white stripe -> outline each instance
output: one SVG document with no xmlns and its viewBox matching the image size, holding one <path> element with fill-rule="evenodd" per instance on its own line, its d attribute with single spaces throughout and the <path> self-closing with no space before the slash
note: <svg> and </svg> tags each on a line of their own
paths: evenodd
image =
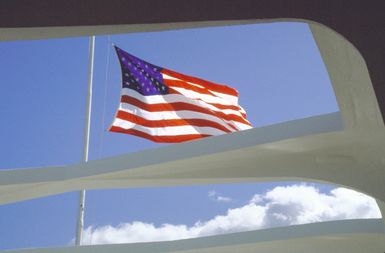
<svg viewBox="0 0 385 253">
<path fill-rule="evenodd" d="M 154 136 L 171 136 L 186 135 L 193 134 L 214 135 L 218 135 L 225 134 L 226 132 L 219 130 L 215 128 L 208 127 L 186 126 L 176 126 L 168 127 L 154 128 L 146 127 L 123 120 L 116 118 L 113 123 L 113 126 L 119 127 L 125 129 L 134 129 L 148 134 Z"/>
<path fill-rule="evenodd" d="M 208 103 L 217 103 L 225 105 L 229 105 L 238 106 L 237 103 L 232 103 L 232 101 L 223 98 L 218 96 L 208 95 L 210 94 L 204 94 L 191 90 L 179 87 L 174 87 L 176 86 L 168 85 L 179 92 L 185 96 L 194 99 L 200 99 Z"/>
<path fill-rule="evenodd" d="M 186 110 L 180 111 L 171 111 L 151 112 L 147 111 L 135 106 L 128 103 L 120 103 L 119 110 L 133 114 L 148 120 L 161 120 L 184 119 L 203 119 L 218 123 L 230 131 L 235 131 L 226 123 L 235 124 L 233 121 L 226 121 L 220 118 L 210 115 L 198 112 L 190 111 Z"/>
<path fill-rule="evenodd" d="M 226 94 L 213 91 L 210 91 L 213 93 L 218 96 L 222 98 L 226 101 L 228 101 L 232 104 L 234 105 L 238 105 L 238 97 L 236 96 L 234 96 Z"/>
<path fill-rule="evenodd" d="M 191 99 L 183 95 L 177 94 L 156 95 L 146 96 L 141 95 L 141 94 L 134 90 L 127 88 L 122 88 L 122 95 L 130 96 L 139 100 L 147 104 L 157 104 L 168 103 L 183 102 L 209 109 L 213 111 L 222 112 L 228 115 L 233 114 L 241 117 L 244 118 L 242 114 L 238 110 L 226 109 L 220 109 L 210 104 L 205 103 L 204 101 L 196 100 L 191 98 Z"/>
<path fill-rule="evenodd" d="M 243 123 L 232 121 L 232 123 L 239 131 L 244 130 L 250 129 L 253 127 L 251 126 Z"/>
</svg>

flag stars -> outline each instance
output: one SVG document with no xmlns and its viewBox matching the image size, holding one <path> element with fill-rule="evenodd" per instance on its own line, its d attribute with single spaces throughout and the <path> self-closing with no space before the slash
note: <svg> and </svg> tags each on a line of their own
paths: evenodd
<svg viewBox="0 0 385 253">
<path fill-rule="evenodd" d="M 123 86 L 138 92 L 144 95 L 156 95 L 167 94 L 167 86 L 164 86 L 162 76 L 160 72 L 161 68 L 146 62 L 138 59 L 130 55 L 123 54 L 123 50 L 120 54 L 120 60 L 122 64 L 123 68 Z"/>
</svg>

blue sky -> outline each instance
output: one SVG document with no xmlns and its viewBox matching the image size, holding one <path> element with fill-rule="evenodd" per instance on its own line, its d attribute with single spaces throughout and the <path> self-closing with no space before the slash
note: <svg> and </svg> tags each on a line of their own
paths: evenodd
<svg viewBox="0 0 385 253">
<path fill-rule="evenodd" d="M 160 66 L 186 74 L 229 85 L 237 89 L 240 94 L 240 103 L 247 111 L 249 121 L 256 127 L 338 111 L 328 75 L 308 26 L 300 23 L 274 23 L 270 24 L 247 25 L 106 36 L 97 36 L 96 41 L 90 156 L 90 160 L 163 146 L 134 136 L 106 132 L 118 105 L 120 93 L 120 67 L 111 42 L 134 55 Z M 0 129 L 0 169 L 30 168 L 43 166 L 72 164 L 81 162 L 86 92 L 87 87 L 88 37 L 61 39 L 7 42 L 0 42 L 0 114 L 4 117 Z M 216 185 L 119 190 L 100 190 L 87 192 L 86 214 L 86 226 L 98 227 L 107 225 L 116 226 L 121 223 L 140 221 L 160 226 L 164 223 L 193 225 L 198 220 L 204 221 L 250 202 L 254 194 L 262 194 L 278 185 L 289 186 L 295 182 L 275 183 L 231 185 Z M 75 192 L 0 206 L 0 249 L 68 245 L 74 237 L 79 193 Z M 313 185 L 322 192 L 330 192 L 331 186 Z M 228 198 L 230 201 L 219 201 L 219 197 Z"/>
</svg>

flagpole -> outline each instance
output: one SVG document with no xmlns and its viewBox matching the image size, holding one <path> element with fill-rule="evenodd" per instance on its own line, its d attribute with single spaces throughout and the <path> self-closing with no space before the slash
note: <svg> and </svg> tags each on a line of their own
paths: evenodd
<svg viewBox="0 0 385 253">
<path fill-rule="evenodd" d="M 94 62 L 94 56 L 95 40 L 95 36 L 91 36 L 89 40 L 89 53 L 88 86 L 87 98 L 86 115 L 86 119 L 84 131 L 84 140 L 83 159 L 84 163 L 88 161 L 89 148 L 90 130 L 91 115 L 92 93 L 93 74 Z M 78 217 L 77 228 L 75 245 L 80 246 L 81 244 L 84 225 L 84 219 L 85 201 L 86 191 L 81 189 L 80 194 L 79 210 Z"/>
</svg>

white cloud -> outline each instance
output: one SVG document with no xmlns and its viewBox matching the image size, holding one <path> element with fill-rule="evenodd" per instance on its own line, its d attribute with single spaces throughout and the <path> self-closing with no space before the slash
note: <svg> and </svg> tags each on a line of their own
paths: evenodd
<svg viewBox="0 0 385 253">
<path fill-rule="evenodd" d="M 234 201 L 229 197 L 227 197 L 219 195 L 216 191 L 213 190 L 208 192 L 208 197 L 212 200 L 218 202 L 222 202 L 226 203 Z"/>
<path fill-rule="evenodd" d="M 333 220 L 363 218 L 380 218 L 381 214 L 374 199 L 363 194 L 343 188 L 336 188 L 328 194 L 322 193 L 316 188 L 308 185 L 303 184 L 283 187 L 276 187 L 262 195 L 254 195 L 247 204 L 238 208 L 230 209 L 223 215 L 219 215 L 208 221 L 198 221 L 193 226 L 166 224 L 158 226 L 148 223 L 137 221 L 130 223 L 123 223 L 116 227 L 109 226 L 97 227 L 98 228 L 89 227 L 84 231 L 83 244 L 99 244 L 175 240 L 235 232 L 246 231 L 264 228 Z M 219 197 L 215 191 L 210 191 L 208 197 Z"/>
</svg>

